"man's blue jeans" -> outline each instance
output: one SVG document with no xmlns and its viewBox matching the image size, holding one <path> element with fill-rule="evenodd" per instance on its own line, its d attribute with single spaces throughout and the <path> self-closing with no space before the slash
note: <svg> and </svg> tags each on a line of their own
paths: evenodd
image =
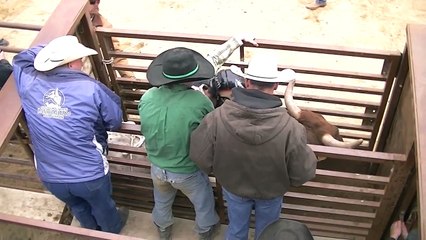
<svg viewBox="0 0 426 240">
<path fill-rule="evenodd" d="M 316 0 L 317 5 L 318 4 L 322 4 L 327 2 L 327 0 Z"/>
<path fill-rule="evenodd" d="M 67 204 L 70 208 L 72 213 L 80 223 L 82 227 L 90 229 L 99 229 L 106 232 L 119 233 L 122 228 L 122 223 L 114 201 L 111 196 L 112 192 L 112 188 L 110 174 L 108 174 L 100 178 L 91 181 L 78 183 L 52 183 L 42 182 L 48 190 L 59 199 Z"/>
<path fill-rule="evenodd" d="M 215 210 L 215 205 L 212 187 L 206 174 L 199 170 L 193 173 L 185 174 L 173 173 L 151 164 L 151 176 L 153 181 L 155 205 L 152 214 L 154 223 L 162 230 L 164 230 L 173 224 L 172 206 L 177 190 L 181 191 L 187 196 L 194 206 L 196 216 L 195 218 L 196 226 L 195 230 L 199 233 L 207 232 L 212 226 L 219 222 L 219 218 Z"/>
<path fill-rule="evenodd" d="M 226 240 L 247 240 L 249 228 L 251 211 L 255 209 L 255 239 L 257 239 L 262 231 L 270 224 L 278 220 L 281 212 L 281 208 L 283 201 L 283 197 L 278 197 L 266 200 L 262 199 L 252 199 L 238 196 L 228 191 L 224 188 L 222 188 L 225 199 L 227 203 L 229 225 L 226 234 Z"/>
</svg>

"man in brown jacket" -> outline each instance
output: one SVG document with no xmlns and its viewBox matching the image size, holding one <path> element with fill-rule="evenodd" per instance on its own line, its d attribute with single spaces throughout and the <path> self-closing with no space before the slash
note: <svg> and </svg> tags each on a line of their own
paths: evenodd
<svg viewBox="0 0 426 240">
<path fill-rule="evenodd" d="M 277 64 L 274 58 L 270 57 L 254 56 L 244 75 L 236 66 L 230 67 L 233 72 L 245 78 L 245 88 L 232 88 L 232 99 L 225 101 L 223 105 L 207 115 L 191 136 L 190 151 L 190 157 L 204 172 L 209 173 L 213 172 L 219 182 L 222 186 L 228 209 L 229 226 L 226 235 L 226 239 L 248 239 L 248 234 L 251 211 L 255 209 L 255 234 L 257 239 L 264 228 L 271 223 L 279 219 L 284 195 L 290 186 L 300 186 L 315 176 L 316 164 L 317 160 L 313 152 L 307 145 L 306 129 L 293 118 L 289 116 L 280 99 L 272 94 L 281 82 L 287 82 L 295 77 L 294 71 L 287 69 L 281 72 L 277 71 Z"/>
<path fill-rule="evenodd" d="M 107 19 L 100 14 L 99 9 L 100 0 L 89 0 L 90 4 L 90 15 L 92 23 L 94 27 L 101 27 L 112 28 L 112 24 L 111 23 L 107 21 Z M 121 77 L 130 78 L 134 78 L 134 76 L 133 72 L 120 70 L 117 70 Z M 112 40 L 114 47 L 114 49 L 119 51 L 123 51 L 123 50 L 118 39 L 113 37 Z M 123 58 L 114 58 L 113 63 L 116 64 L 128 65 L 128 63 L 127 59 Z"/>
</svg>

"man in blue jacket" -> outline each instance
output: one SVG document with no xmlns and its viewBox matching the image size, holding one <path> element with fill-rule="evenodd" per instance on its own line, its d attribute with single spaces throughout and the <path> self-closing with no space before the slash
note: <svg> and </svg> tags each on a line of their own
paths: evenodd
<svg viewBox="0 0 426 240">
<path fill-rule="evenodd" d="M 111 197 L 112 192 L 109 168 L 106 156 L 107 136 L 106 131 L 118 129 L 122 121 L 122 111 L 119 97 L 104 85 L 81 71 L 83 57 L 97 54 L 97 52 L 80 44 L 75 36 L 63 36 L 53 40 L 45 46 L 37 46 L 24 51 L 15 56 L 13 60 L 13 72 L 21 102 L 27 121 L 34 154 L 34 160 L 38 175 L 45 186 L 50 192 L 69 206 L 73 214 L 79 221 L 82 227 L 115 233 L 119 233 L 127 220 L 128 209 L 117 209 L 114 201 Z"/>
</svg>

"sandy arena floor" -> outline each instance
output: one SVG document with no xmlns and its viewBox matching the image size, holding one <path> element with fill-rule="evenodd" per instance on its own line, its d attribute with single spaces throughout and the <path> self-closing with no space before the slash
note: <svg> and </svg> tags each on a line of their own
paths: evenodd
<svg viewBox="0 0 426 240">
<path fill-rule="evenodd" d="M 426 24 L 426 0 L 329 0 L 327 7 L 314 11 L 306 10 L 305 5 L 311 0 L 266 0 L 262 1 L 246 0 L 142 0 L 126 0 L 122 1 L 102 0 L 100 5 L 102 14 L 112 23 L 115 28 L 188 33 L 228 36 L 244 32 L 251 33 L 259 39 L 266 39 L 300 43 L 320 44 L 378 50 L 403 51 L 406 40 L 406 25 L 410 23 Z M 0 21 L 23 23 L 28 24 L 43 25 L 60 0 L 0 0 Z M 38 32 L 22 31 L 0 28 L 0 37 L 8 40 L 13 47 L 24 48 L 28 47 Z M 6 56 L 10 61 L 14 54 L 6 52 Z M 137 43 L 123 41 L 130 46 Z M 33 169 L 18 169 L 22 171 L 33 171 Z M 318 62 L 313 61 L 312 68 Z M 148 44 L 144 47 L 155 47 Z"/>
</svg>

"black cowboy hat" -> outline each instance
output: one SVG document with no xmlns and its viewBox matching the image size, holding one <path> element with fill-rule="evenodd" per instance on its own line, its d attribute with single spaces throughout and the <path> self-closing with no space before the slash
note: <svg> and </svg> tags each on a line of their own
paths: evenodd
<svg viewBox="0 0 426 240">
<path fill-rule="evenodd" d="M 158 55 L 150 64 L 147 71 L 147 78 L 150 84 L 154 86 L 159 86 L 171 83 L 199 81 L 213 78 L 215 73 L 213 65 L 199 53 L 190 49 L 182 47 L 178 47 L 167 50 Z"/>
<path fill-rule="evenodd" d="M 314 239 L 308 228 L 305 224 L 295 221 L 284 219 L 280 219 L 269 225 L 263 230 L 258 239 L 259 240 L 314 240 Z"/>
</svg>

